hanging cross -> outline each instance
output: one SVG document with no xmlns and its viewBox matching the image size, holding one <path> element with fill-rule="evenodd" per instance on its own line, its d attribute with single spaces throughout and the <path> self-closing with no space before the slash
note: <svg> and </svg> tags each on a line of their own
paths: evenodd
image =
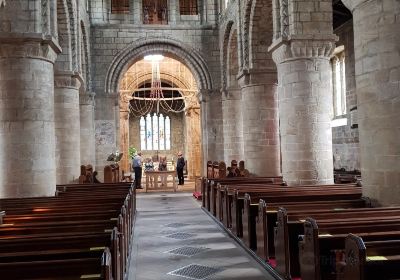
<svg viewBox="0 0 400 280">
<path fill-rule="evenodd" d="M 6 0 L 0 0 L 0 7 L 2 7 L 6 5 Z"/>
</svg>

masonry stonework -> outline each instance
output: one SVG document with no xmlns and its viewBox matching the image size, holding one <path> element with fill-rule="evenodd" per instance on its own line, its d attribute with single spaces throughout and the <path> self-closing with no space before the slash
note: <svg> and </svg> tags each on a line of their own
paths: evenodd
<svg viewBox="0 0 400 280">
<path fill-rule="evenodd" d="M 360 139 L 361 161 L 361 170 L 363 178 L 363 193 L 380 204 L 387 205 L 398 204 L 400 199 L 400 101 L 399 97 L 400 91 L 400 54 L 399 50 L 400 40 L 400 5 L 399 1 L 390 0 L 386 1 L 344 0 L 343 2 L 353 12 L 354 30 L 355 68 L 357 88 L 358 116 Z"/>
</svg>

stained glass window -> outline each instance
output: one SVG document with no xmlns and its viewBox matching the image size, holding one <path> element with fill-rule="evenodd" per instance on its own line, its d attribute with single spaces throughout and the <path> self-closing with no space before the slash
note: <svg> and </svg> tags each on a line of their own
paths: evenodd
<svg viewBox="0 0 400 280">
<path fill-rule="evenodd" d="M 333 92 L 334 116 L 337 117 L 342 116 L 346 114 L 346 92 L 345 59 L 345 55 L 344 51 L 336 54 L 331 60 L 333 77 Z"/>
<path fill-rule="evenodd" d="M 170 141 L 171 133 L 171 128 L 170 119 L 167 115 L 166 117 L 162 114 L 158 115 L 154 113 L 152 116 L 149 113 L 146 118 L 142 117 L 140 119 L 140 140 L 142 150 L 171 150 L 171 139 Z"/>
<path fill-rule="evenodd" d="M 141 150 L 146 150 L 146 122 L 143 116 L 142 118 L 141 116 L 140 121 L 140 134 L 141 146 Z"/>
</svg>

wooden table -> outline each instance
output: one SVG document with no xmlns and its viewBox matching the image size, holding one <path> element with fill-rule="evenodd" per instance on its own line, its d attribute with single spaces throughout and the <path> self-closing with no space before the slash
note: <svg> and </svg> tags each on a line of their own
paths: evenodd
<svg viewBox="0 0 400 280">
<path fill-rule="evenodd" d="M 145 191 L 148 192 L 148 190 L 154 190 L 163 191 L 172 190 L 176 193 L 176 186 L 177 188 L 176 179 L 176 175 L 177 177 L 176 171 L 147 171 L 145 172 L 146 180 L 146 184 Z M 173 180 L 168 180 L 171 179 Z"/>
</svg>

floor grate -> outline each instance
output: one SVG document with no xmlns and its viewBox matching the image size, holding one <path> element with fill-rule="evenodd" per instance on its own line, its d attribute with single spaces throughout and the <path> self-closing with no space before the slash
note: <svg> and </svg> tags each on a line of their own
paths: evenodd
<svg viewBox="0 0 400 280">
<path fill-rule="evenodd" d="M 181 268 L 174 271 L 167 273 L 170 275 L 179 276 L 192 279 L 198 280 L 202 280 L 207 278 L 210 276 L 220 272 L 224 270 L 223 269 L 218 267 L 211 267 L 194 264 L 189 265 Z"/>
<path fill-rule="evenodd" d="M 182 232 L 178 232 L 178 233 L 171 234 L 166 236 L 166 237 L 175 239 L 182 240 L 188 239 L 197 235 L 189 233 Z"/>
<path fill-rule="evenodd" d="M 183 223 L 169 223 L 171 224 L 167 224 L 166 227 L 174 228 L 178 228 L 182 227 L 189 226 L 189 224 Z"/>
<path fill-rule="evenodd" d="M 187 256 L 190 257 L 201 253 L 205 251 L 210 249 L 211 248 L 201 247 L 195 247 L 186 246 L 178 248 L 165 252 L 166 253 L 177 255 Z"/>
</svg>

